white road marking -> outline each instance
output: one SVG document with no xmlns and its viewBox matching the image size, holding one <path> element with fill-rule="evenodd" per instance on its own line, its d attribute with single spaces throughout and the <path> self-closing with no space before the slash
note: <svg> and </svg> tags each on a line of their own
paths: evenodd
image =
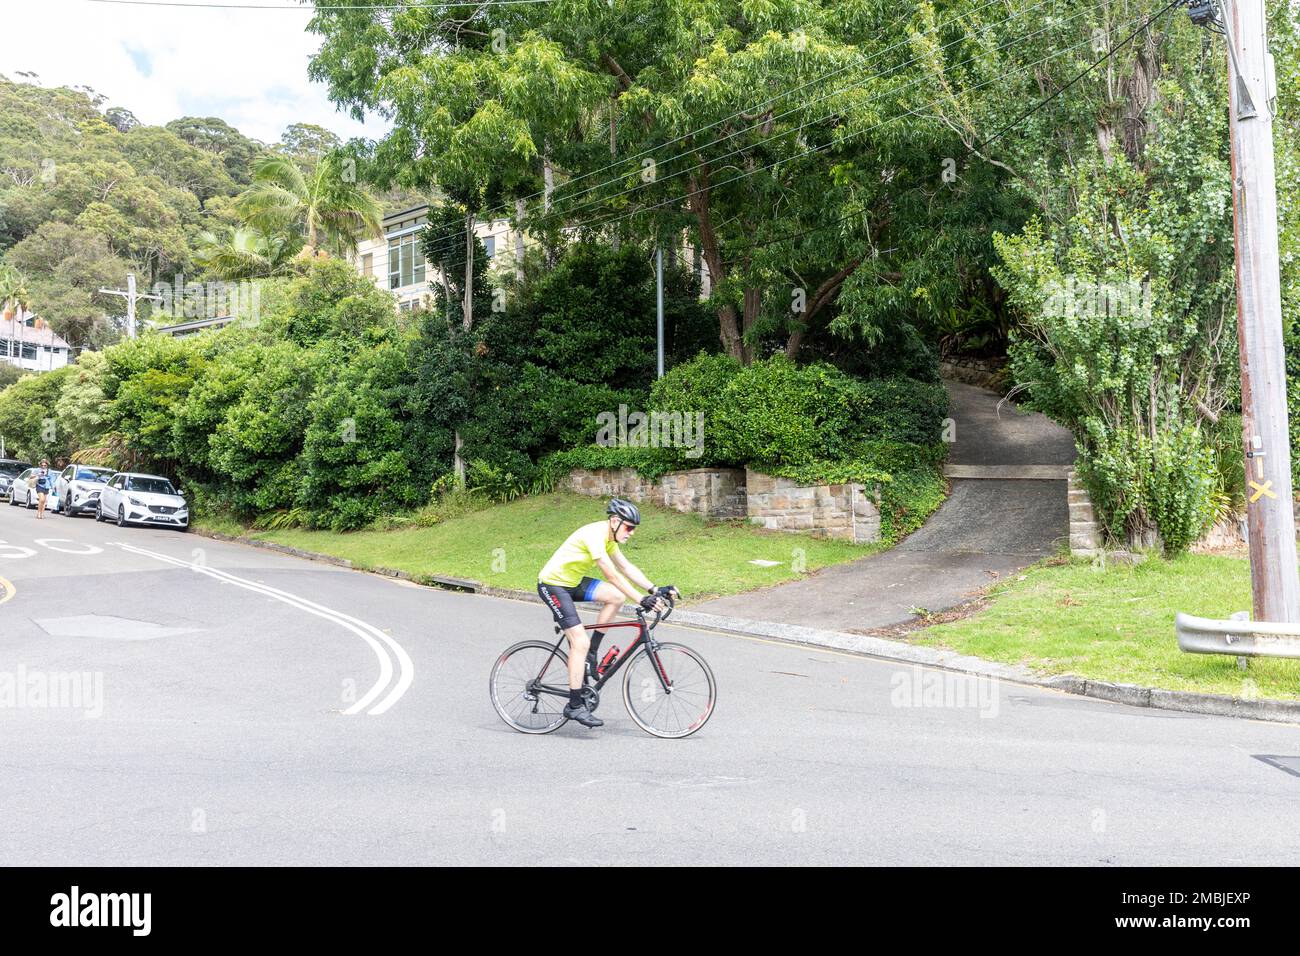
<svg viewBox="0 0 1300 956">
<path fill-rule="evenodd" d="M 49 542 L 57 542 L 73 544 L 78 543 L 71 539 L 49 538 L 39 538 L 33 540 L 39 545 L 55 552 L 73 555 L 90 555 L 102 553 L 103 549 L 97 546 L 87 543 L 82 543 L 87 550 L 74 550 L 55 546 Z"/>
<path fill-rule="evenodd" d="M 120 542 L 108 542 L 125 550 L 206 575 L 222 583 L 233 584 L 250 591 L 268 596 L 313 615 L 332 621 L 364 639 L 375 652 L 380 666 L 380 677 L 368 692 L 344 712 L 345 716 L 355 714 L 369 707 L 368 714 L 374 716 L 386 712 L 406 691 L 412 683 L 414 671 L 413 663 L 404 648 L 389 636 L 373 626 L 350 616 L 277 588 L 243 579 L 227 572 L 147 550 Z M 390 684 L 393 674 L 393 665 L 386 648 L 392 652 L 398 663 L 399 674 L 397 682 L 381 702 L 370 707 L 375 698 Z"/>
<path fill-rule="evenodd" d="M 0 558 L 14 560 L 32 557 L 37 553 L 35 550 L 15 545 L 8 544 L 4 540 L 0 540 Z M 20 553 L 2 553 L 7 551 Z"/>
</svg>

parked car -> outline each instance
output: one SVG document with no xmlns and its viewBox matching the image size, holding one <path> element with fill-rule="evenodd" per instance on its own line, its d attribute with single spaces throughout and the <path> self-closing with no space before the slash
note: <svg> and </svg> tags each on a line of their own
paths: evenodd
<svg viewBox="0 0 1300 956">
<path fill-rule="evenodd" d="M 56 500 L 57 509 L 60 513 L 71 516 L 95 511 L 104 485 L 115 473 L 113 469 L 74 464 L 64 469 L 55 480 L 52 494 Z"/>
<path fill-rule="evenodd" d="M 166 477 L 136 473 L 117 473 L 110 478 L 101 490 L 96 509 L 97 521 L 116 520 L 120 528 L 132 523 L 173 527 L 188 530 L 189 521 L 188 506 L 181 492 Z"/>
<path fill-rule="evenodd" d="M 0 459 L 0 495 L 8 494 L 11 482 L 24 471 L 32 467 L 31 463 L 12 459 Z"/>
<path fill-rule="evenodd" d="M 35 508 L 37 504 L 37 491 L 35 487 L 29 487 L 29 479 L 33 479 L 39 469 L 29 467 L 13 478 L 9 486 L 9 505 L 14 506 L 22 505 L 28 508 Z"/>
</svg>

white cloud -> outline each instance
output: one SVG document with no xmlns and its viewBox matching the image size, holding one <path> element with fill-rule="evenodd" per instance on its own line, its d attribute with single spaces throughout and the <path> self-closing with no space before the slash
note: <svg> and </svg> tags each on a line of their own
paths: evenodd
<svg viewBox="0 0 1300 956">
<path fill-rule="evenodd" d="M 386 126 L 376 118 L 363 125 L 334 109 L 322 85 L 307 80 L 308 57 L 320 46 L 320 36 L 306 32 L 310 10 L 234 10 L 131 6 L 72 0 L 0 0 L 0 72 L 14 80 L 18 71 L 36 72 L 43 86 L 90 86 L 108 98 L 106 104 L 130 109 L 142 122 L 157 126 L 184 115 L 218 116 L 255 139 L 274 143 L 291 122 L 314 122 L 344 137 L 382 135 Z"/>
</svg>

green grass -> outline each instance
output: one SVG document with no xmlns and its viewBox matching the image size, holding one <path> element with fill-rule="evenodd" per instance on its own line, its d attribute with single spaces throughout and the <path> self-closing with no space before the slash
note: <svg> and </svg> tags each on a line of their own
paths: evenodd
<svg viewBox="0 0 1300 956">
<path fill-rule="evenodd" d="M 493 586 L 533 591 L 539 570 L 565 538 L 580 525 L 604 518 L 604 500 L 576 495 L 557 493 L 525 498 L 448 519 L 433 526 L 361 531 L 346 534 L 301 530 L 247 532 L 253 537 L 349 559 L 359 568 L 386 567 L 421 575 L 436 574 L 465 578 Z M 642 504 L 643 523 L 623 552 L 657 584 L 674 584 L 690 599 L 731 594 L 802 577 L 795 567 L 801 560 L 805 572 L 869 555 L 884 545 L 864 546 L 800 535 L 764 531 L 741 522 L 707 522 L 697 516 Z M 755 559 L 779 561 L 775 567 L 762 567 L 747 563 Z"/>
<path fill-rule="evenodd" d="M 1174 629 L 1176 611 L 1222 620 L 1251 606 L 1249 567 L 1244 559 L 1187 555 L 1173 560 L 1151 559 L 1137 566 L 1111 564 L 1103 570 L 1084 560 L 1039 565 L 1024 572 L 1024 580 L 1013 580 L 994 589 L 991 607 L 969 618 L 934 626 L 912 636 L 917 643 L 936 645 L 999 662 L 1022 664 L 1042 674 L 1061 674 L 1175 690 L 1290 699 L 1300 698 L 1300 660 L 1254 658 L 1245 672 L 1238 669 L 1233 656 L 1184 654 L 1178 647 Z"/>
</svg>

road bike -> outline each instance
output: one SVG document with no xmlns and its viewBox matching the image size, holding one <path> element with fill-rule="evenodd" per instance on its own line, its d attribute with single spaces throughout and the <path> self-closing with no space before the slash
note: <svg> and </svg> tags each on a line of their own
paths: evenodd
<svg viewBox="0 0 1300 956">
<path fill-rule="evenodd" d="M 668 610 L 655 612 L 652 620 L 638 607 L 635 621 L 615 622 L 601 626 L 608 644 L 614 645 L 619 634 L 636 628 L 635 638 L 625 650 L 612 645 L 594 671 L 587 665 L 582 694 L 591 712 L 596 712 L 603 687 L 623 669 L 622 694 L 627 711 L 635 723 L 650 735 L 665 738 L 684 738 L 700 730 L 712 714 L 716 703 L 716 681 L 707 663 L 697 652 L 679 643 L 659 641 L 654 635 L 655 628 L 672 614 L 675 602 L 667 595 Z M 509 726 L 523 733 L 538 734 L 552 733 L 569 720 L 562 713 L 569 700 L 567 653 L 561 648 L 567 640 L 557 625 L 558 641 L 523 641 L 505 650 L 497 660 L 490 675 L 490 693 L 494 709 Z M 598 627 L 587 624 L 588 632 Z"/>
</svg>

